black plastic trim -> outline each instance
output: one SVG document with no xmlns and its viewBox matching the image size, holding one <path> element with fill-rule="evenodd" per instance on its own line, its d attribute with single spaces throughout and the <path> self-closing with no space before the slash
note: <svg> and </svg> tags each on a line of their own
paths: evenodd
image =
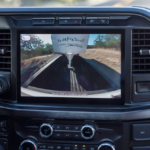
<svg viewBox="0 0 150 150">
<path fill-rule="evenodd" d="M 135 105 L 130 106 L 114 107 L 114 108 L 110 110 L 110 107 L 78 107 L 58 106 L 53 106 L 49 107 L 46 105 L 40 106 L 42 105 L 24 105 L 12 104 L 8 104 L 0 103 L 0 115 L 4 116 L 15 117 L 26 117 L 31 118 L 36 117 L 41 118 L 39 117 L 46 118 L 46 117 L 50 119 L 77 119 L 82 120 L 80 119 L 89 120 L 100 120 L 113 121 L 111 120 L 118 121 L 127 121 L 145 119 L 149 119 L 150 117 L 150 104 L 145 104 L 145 106 Z"/>
<path fill-rule="evenodd" d="M 120 30 L 114 29 L 116 28 L 106 29 L 108 30 L 104 29 L 107 27 L 91 27 L 87 26 L 81 27 L 70 26 L 66 26 L 64 27 L 51 27 L 45 28 L 47 27 L 41 28 L 39 28 L 39 27 L 31 29 L 31 27 L 24 29 L 21 30 L 17 29 L 18 36 L 17 37 L 17 43 L 16 41 L 17 47 L 17 58 L 12 64 L 15 68 L 17 67 L 17 76 L 16 74 L 17 84 L 17 101 L 20 103 L 41 103 L 58 104 L 66 104 L 75 105 L 80 104 L 80 105 L 84 104 L 95 105 L 95 104 L 102 105 L 123 105 L 125 102 L 125 89 L 127 90 L 129 89 L 127 84 L 124 83 L 126 83 L 124 73 L 126 72 L 125 63 L 126 61 L 124 60 L 128 60 L 128 53 L 126 56 L 125 47 L 125 35 L 126 33 L 124 29 Z M 46 97 L 21 97 L 20 92 L 21 94 L 20 80 L 21 82 L 20 71 L 20 61 L 20 41 L 19 43 L 20 38 L 20 34 L 24 34 L 23 33 L 43 34 L 54 33 L 58 33 L 56 34 L 62 33 L 60 34 L 67 33 L 74 33 L 79 34 L 83 33 L 85 34 L 90 33 L 90 34 L 94 33 L 117 34 L 121 34 L 121 100 L 120 98 L 116 99 L 98 98 L 100 99 L 92 98 L 63 98 L 65 97 L 60 98 L 50 97 L 52 98 Z M 130 72 L 128 71 L 127 73 L 129 77 L 130 76 Z M 14 66 L 13 63 L 18 64 Z M 16 53 L 15 50 L 14 53 Z"/>
</svg>

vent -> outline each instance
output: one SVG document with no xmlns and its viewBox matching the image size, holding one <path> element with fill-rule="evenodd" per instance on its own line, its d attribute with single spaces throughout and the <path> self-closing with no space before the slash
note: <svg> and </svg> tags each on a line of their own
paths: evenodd
<svg viewBox="0 0 150 150">
<path fill-rule="evenodd" d="M 144 29 L 137 29 L 132 31 L 132 73 L 137 73 L 135 74 L 142 73 L 150 73 L 150 56 L 148 52 L 146 55 L 141 55 L 140 50 L 145 51 L 143 52 L 148 51 L 150 52 L 149 49 L 150 51 L 150 30 Z"/>
<path fill-rule="evenodd" d="M 11 65 L 11 35 L 10 30 L 0 30 L 0 71 L 9 71 L 10 73 Z M 3 52 L 1 51 L 4 50 Z"/>
</svg>

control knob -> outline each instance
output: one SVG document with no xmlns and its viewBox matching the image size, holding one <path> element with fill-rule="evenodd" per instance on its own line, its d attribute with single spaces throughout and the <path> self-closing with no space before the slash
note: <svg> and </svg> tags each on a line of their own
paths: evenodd
<svg viewBox="0 0 150 150">
<path fill-rule="evenodd" d="M 93 138 L 95 134 L 95 130 L 93 126 L 91 125 L 84 125 L 81 129 L 81 135 L 83 138 L 89 140 L 87 139 L 92 139 Z"/>
<path fill-rule="evenodd" d="M 53 132 L 53 126 L 52 125 L 47 123 L 43 123 L 40 127 L 40 129 L 39 133 L 41 137 L 46 138 L 50 138 L 48 137 L 52 136 Z"/>
<path fill-rule="evenodd" d="M 100 144 L 98 148 L 96 149 L 99 150 L 115 150 L 115 146 L 110 143 L 106 143 L 108 142 Z"/>
<path fill-rule="evenodd" d="M 2 95 L 9 91 L 10 85 L 9 81 L 8 80 L 5 76 L 0 76 L 0 95 Z"/>
<path fill-rule="evenodd" d="M 37 150 L 37 145 L 33 140 L 27 139 L 28 140 L 24 140 L 20 145 L 19 150 Z"/>
</svg>

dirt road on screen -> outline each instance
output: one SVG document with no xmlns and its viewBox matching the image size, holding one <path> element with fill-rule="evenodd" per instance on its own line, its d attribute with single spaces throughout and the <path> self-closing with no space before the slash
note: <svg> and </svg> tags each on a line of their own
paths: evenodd
<svg viewBox="0 0 150 150">
<path fill-rule="evenodd" d="M 85 53 L 80 54 L 80 56 L 81 56 L 87 59 L 95 59 L 95 60 L 104 64 L 111 68 L 119 73 L 121 72 L 121 52 L 119 50 L 105 49 L 87 49 Z"/>
</svg>

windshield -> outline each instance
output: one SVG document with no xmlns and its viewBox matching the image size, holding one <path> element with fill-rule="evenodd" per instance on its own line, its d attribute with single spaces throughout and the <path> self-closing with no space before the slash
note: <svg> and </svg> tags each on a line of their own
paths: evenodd
<svg viewBox="0 0 150 150">
<path fill-rule="evenodd" d="M 148 0 L 0 0 L 0 7 L 40 7 L 53 7 L 60 6 L 58 7 L 71 6 L 111 6 L 115 7 L 128 6 L 135 6 L 146 7 L 150 7 L 150 1 Z"/>
</svg>

